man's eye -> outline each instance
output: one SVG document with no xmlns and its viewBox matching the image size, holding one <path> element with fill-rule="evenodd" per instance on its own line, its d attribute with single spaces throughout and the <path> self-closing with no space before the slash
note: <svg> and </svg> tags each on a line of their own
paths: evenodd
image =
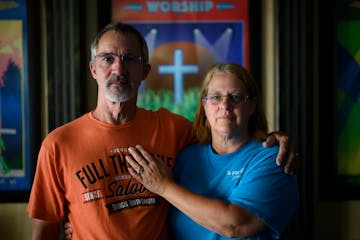
<svg viewBox="0 0 360 240">
<path fill-rule="evenodd" d="M 102 61 L 109 63 L 113 63 L 115 58 L 113 57 L 115 56 L 109 55 L 104 55 L 102 59 Z"/>
<path fill-rule="evenodd" d="M 135 56 L 131 55 L 123 55 L 122 57 L 122 61 L 130 63 L 135 62 L 137 60 Z"/>
</svg>

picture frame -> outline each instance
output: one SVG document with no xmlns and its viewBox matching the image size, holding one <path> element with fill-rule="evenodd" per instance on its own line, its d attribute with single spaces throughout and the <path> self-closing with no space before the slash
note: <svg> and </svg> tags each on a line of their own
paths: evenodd
<svg viewBox="0 0 360 240">
<path fill-rule="evenodd" d="M 250 39 L 249 35 L 250 31 L 249 0 L 235 1 L 204 1 L 189 3 L 185 2 L 181 5 L 177 2 L 160 2 L 132 1 L 119 1 L 113 0 L 111 10 L 112 22 L 121 21 L 132 24 L 144 35 L 149 47 L 152 70 L 144 83 L 140 88 L 137 103 L 139 107 L 154 110 L 164 107 L 193 121 L 198 102 L 201 83 L 208 68 L 216 62 L 235 62 L 249 69 L 251 61 L 249 51 Z M 165 57 L 164 52 L 170 53 Z"/>
<path fill-rule="evenodd" d="M 320 195 L 322 199 L 331 200 L 353 200 L 360 199 L 360 128 L 358 123 L 360 120 L 360 61 L 358 55 L 360 48 L 360 6 L 353 1 L 348 0 L 344 1 L 340 0 L 335 0 L 333 7 L 333 21 L 327 21 L 326 27 L 321 34 L 323 40 L 328 42 L 321 47 L 324 53 L 330 51 L 332 52 L 331 57 L 323 58 L 321 62 L 320 78 L 329 80 L 327 84 L 323 84 L 320 98 L 320 106 L 323 106 L 320 118 L 320 134 L 321 138 L 319 156 L 320 172 L 319 176 L 320 188 Z"/>
<path fill-rule="evenodd" d="M 27 202 L 34 174 L 37 153 L 41 139 L 41 133 L 40 94 L 41 88 L 39 59 L 40 55 L 38 44 L 39 44 L 39 32 L 36 19 L 39 14 L 34 14 L 38 9 L 31 1 L 21 0 L 16 1 L 0 2 L 0 69 L 0 106 L 1 136 L 0 146 L 1 150 L 0 169 L 0 202 Z M 29 22 L 29 12 L 32 12 L 32 18 Z"/>
</svg>

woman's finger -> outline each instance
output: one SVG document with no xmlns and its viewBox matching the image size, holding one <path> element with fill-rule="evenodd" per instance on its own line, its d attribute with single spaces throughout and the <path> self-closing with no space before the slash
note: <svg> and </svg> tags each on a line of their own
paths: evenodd
<svg viewBox="0 0 360 240">
<path fill-rule="evenodd" d="M 154 157 L 140 145 L 136 145 L 136 148 L 141 154 L 147 162 L 148 164 L 149 162 L 154 160 Z"/>
<path fill-rule="evenodd" d="M 128 168 L 128 169 L 131 174 L 131 175 L 135 176 L 136 175 L 141 175 L 143 173 L 144 169 L 131 155 L 129 155 L 125 156 L 125 158 L 126 160 L 130 166 L 130 168 Z"/>
<path fill-rule="evenodd" d="M 144 166 L 148 164 L 148 162 L 142 154 L 142 153 L 135 148 L 133 147 L 129 147 L 128 150 L 131 155 L 136 162 L 141 166 Z"/>
</svg>

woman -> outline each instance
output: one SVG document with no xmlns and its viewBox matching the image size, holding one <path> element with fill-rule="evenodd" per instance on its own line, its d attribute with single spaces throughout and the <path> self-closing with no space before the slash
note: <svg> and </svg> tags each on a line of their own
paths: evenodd
<svg viewBox="0 0 360 240">
<path fill-rule="evenodd" d="M 128 148 L 131 155 L 127 157 L 130 173 L 149 190 L 160 195 L 174 206 L 169 212 L 169 227 L 174 239 L 222 239 L 235 238 L 258 239 L 280 238 L 283 232 L 295 213 L 298 203 L 298 195 L 296 177 L 285 174 L 282 168 L 274 164 L 279 147 L 264 148 L 259 140 L 267 130 L 267 123 L 261 107 L 260 95 L 256 83 L 249 73 L 240 65 L 232 63 L 219 63 L 210 68 L 203 83 L 198 107 L 194 122 L 194 126 L 199 142 L 185 148 L 176 161 L 173 182 L 170 172 L 159 159 L 150 155 L 140 146 Z"/>
</svg>

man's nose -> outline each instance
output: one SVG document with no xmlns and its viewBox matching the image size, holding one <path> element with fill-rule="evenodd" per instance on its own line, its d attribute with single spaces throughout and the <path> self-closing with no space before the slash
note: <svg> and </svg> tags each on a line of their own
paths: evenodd
<svg viewBox="0 0 360 240">
<path fill-rule="evenodd" d="M 122 61 L 120 57 L 116 57 L 111 67 L 112 67 L 112 71 L 115 73 L 119 74 L 119 75 L 124 71 L 125 65 Z"/>
</svg>

